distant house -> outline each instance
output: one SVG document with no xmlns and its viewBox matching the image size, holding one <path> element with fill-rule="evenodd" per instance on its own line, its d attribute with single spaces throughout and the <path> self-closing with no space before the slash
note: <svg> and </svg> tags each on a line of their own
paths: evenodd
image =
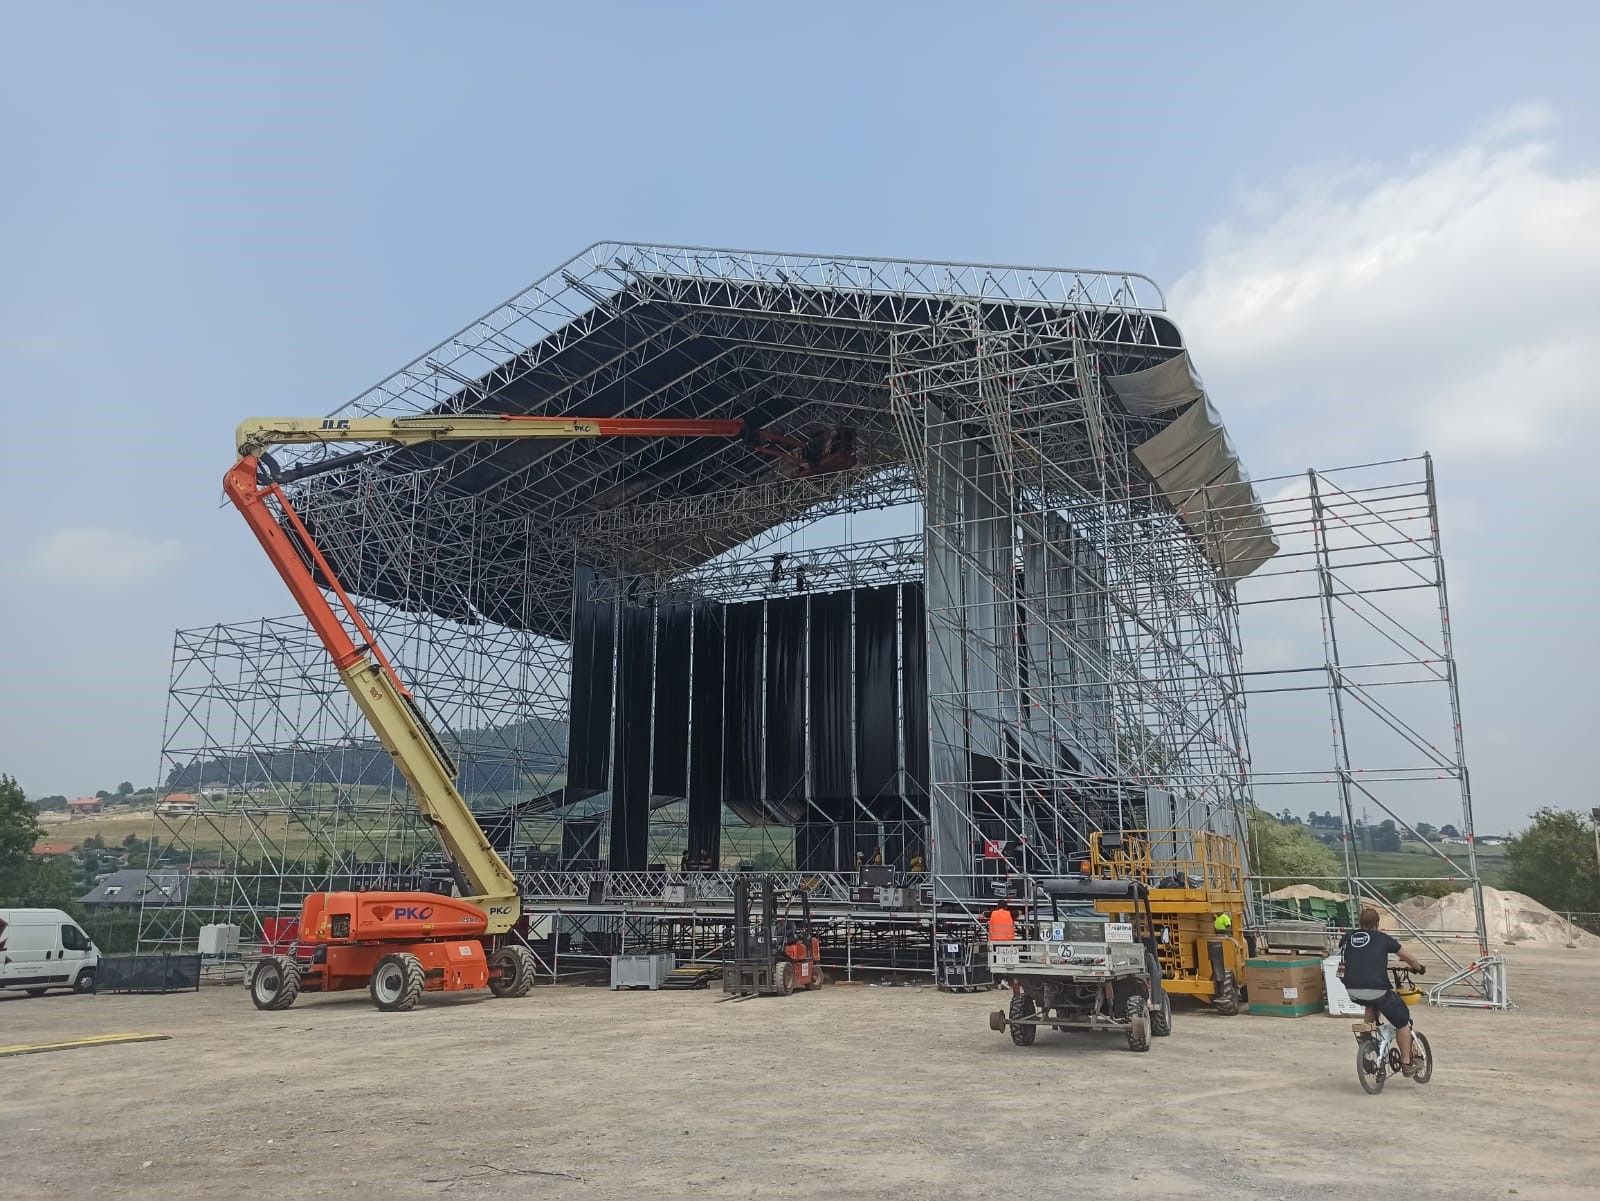
<svg viewBox="0 0 1600 1201">
<path fill-rule="evenodd" d="M 113 873 L 80 898 L 81 904 L 102 911 L 120 909 L 136 909 L 142 906 L 176 906 L 184 903 L 189 883 L 188 877 L 176 872 L 163 870 L 125 869 Z"/>
<path fill-rule="evenodd" d="M 103 798 L 88 796 L 69 800 L 67 804 L 70 816 L 76 818 L 103 813 L 105 803 Z"/>
<path fill-rule="evenodd" d="M 198 813 L 200 809 L 199 799 L 193 794 L 184 792 L 175 792 L 166 796 L 155 807 L 155 815 L 165 817 L 177 817 L 190 816 Z"/>
<path fill-rule="evenodd" d="M 34 845 L 32 852 L 35 856 L 48 857 L 57 857 L 69 855 L 76 849 L 76 845 L 69 842 L 47 841 L 41 840 Z"/>
</svg>

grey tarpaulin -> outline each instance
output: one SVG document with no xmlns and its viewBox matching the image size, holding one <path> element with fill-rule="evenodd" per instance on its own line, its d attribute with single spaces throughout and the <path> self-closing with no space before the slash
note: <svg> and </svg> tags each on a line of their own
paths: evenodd
<svg viewBox="0 0 1600 1201">
<path fill-rule="evenodd" d="M 1204 396 L 1204 388 L 1187 351 L 1180 352 L 1152 367 L 1120 376 L 1108 376 L 1107 380 L 1126 409 L 1135 416 L 1153 416 L 1184 406 Z"/>
<path fill-rule="evenodd" d="M 1136 456 L 1203 547 L 1208 558 L 1224 577 L 1234 581 L 1250 574 L 1274 555 L 1279 548 L 1264 510 L 1222 422 L 1184 350 L 1154 367 L 1125 375 L 1106 377 L 1109 385 L 1131 414 L 1142 417 L 1175 416 L 1164 428 L 1135 448 Z"/>
</svg>

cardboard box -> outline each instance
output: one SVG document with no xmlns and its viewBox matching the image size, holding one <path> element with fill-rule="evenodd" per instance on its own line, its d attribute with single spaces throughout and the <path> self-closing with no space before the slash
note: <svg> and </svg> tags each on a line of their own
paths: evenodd
<svg viewBox="0 0 1600 1201">
<path fill-rule="evenodd" d="M 1249 1012 L 1253 1014 L 1296 1017 L 1321 1012 L 1324 1006 L 1324 988 L 1322 962 L 1317 958 L 1297 958 L 1293 959 L 1250 959 L 1245 964 L 1244 984 L 1248 994 Z"/>
</svg>

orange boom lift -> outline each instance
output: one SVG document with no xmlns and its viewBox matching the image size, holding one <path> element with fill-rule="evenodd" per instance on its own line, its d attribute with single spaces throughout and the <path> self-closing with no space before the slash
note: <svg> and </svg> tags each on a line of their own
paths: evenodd
<svg viewBox="0 0 1600 1201">
<path fill-rule="evenodd" d="M 614 437 L 745 439 L 756 453 L 783 461 L 794 475 L 822 474 L 854 465 L 853 438 L 847 430 L 803 440 L 751 430 L 740 420 L 587 418 L 475 415 L 338 419 L 268 418 L 247 420 L 237 430 L 238 460 L 224 478 L 224 493 L 248 524 L 326 650 L 346 687 L 405 778 L 423 817 L 434 828 L 457 878 L 460 898 L 425 892 L 325 892 L 304 898 L 298 943 L 313 950 L 309 964 L 290 956 L 264 956 L 251 972 L 250 993 L 256 1008 L 274 1010 L 290 1007 L 299 993 L 367 989 L 380 1011 L 412 1009 L 423 992 L 488 988 L 495 996 L 524 996 L 533 983 L 534 955 L 511 934 L 522 913 L 517 880 L 490 843 L 455 785 L 456 767 L 283 490 L 281 478 L 310 474 L 301 468 L 280 477 L 267 452 L 274 446 L 317 443 L 375 443 L 408 446 L 427 442 Z"/>
</svg>

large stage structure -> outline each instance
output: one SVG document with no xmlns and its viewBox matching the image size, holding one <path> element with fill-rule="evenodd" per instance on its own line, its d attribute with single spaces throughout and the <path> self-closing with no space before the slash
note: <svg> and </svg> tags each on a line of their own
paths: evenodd
<svg viewBox="0 0 1600 1201">
<path fill-rule="evenodd" d="M 332 414 L 338 416 L 489 412 L 742 419 L 795 442 L 848 447 L 848 467 L 808 474 L 737 443 L 619 439 L 443 444 L 352 453 L 315 447 L 280 457 L 282 467 L 323 466 L 289 487 L 296 506 L 462 767 L 461 788 L 525 886 L 531 939 L 554 959 L 623 945 L 712 945 L 733 871 L 769 869 L 807 883 L 860 962 L 901 962 L 901 947 L 986 908 L 1005 877 L 1070 869 L 1097 828 L 1195 826 L 1236 833 L 1251 795 L 1236 587 L 1278 549 L 1267 517 L 1152 282 L 1133 274 L 603 244 L 584 252 Z M 146 911 L 144 941 L 170 944 L 203 920 L 235 920 L 254 932 L 313 890 L 447 880 L 404 789 L 300 619 L 252 619 L 177 635 L 164 752 L 168 788 L 201 797 L 198 815 L 167 819 L 177 858 L 221 859 L 181 912 Z"/>
</svg>

